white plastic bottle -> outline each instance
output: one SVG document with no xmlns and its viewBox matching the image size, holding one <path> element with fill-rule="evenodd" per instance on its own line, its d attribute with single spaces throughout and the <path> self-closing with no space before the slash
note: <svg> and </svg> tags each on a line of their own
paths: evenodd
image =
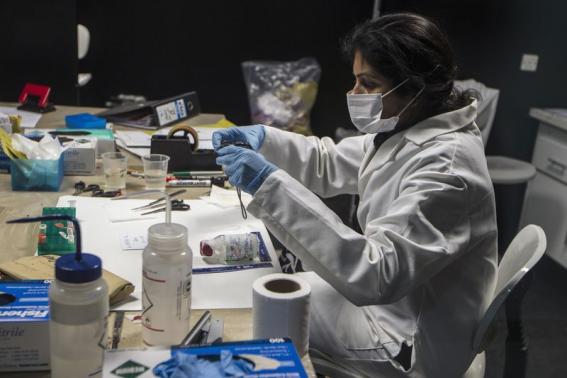
<svg viewBox="0 0 567 378">
<path fill-rule="evenodd" d="M 259 243 L 258 236 L 253 233 L 247 233 L 243 234 L 234 234 L 220 235 L 212 239 L 200 241 L 200 253 L 204 258 L 205 261 L 212 263 L 227 264 L 252 261 L 258 258 L 259 252 Z"/>
<path fill-rule="evenodd" d="M 148 244 L 143 253 L 143 293 L 142 302 L 143 306 L 142 319 L 143 328 L 142 332 L 143 340 L 147 345 L 156 345 L 167 346 L 179 344 L 190 330 L 191 289 L 192 275 L 192 252 L 187 243 L 187 229 L 183 225 L 172 223 L 160 223 L 150 227 L 148 234 Z"/>
<path fill-rule="evenodd" d="M 50 320 L 50 336 L 51 376 L 55 378 L 66 377 L 102 377 L 102 372 L 105 344 L 106 322 L 109 310 L 108 288 L 102 277 L 102 264 L 100 258 L 91 254 L 83 253 L 62 256 L 56 260 L 55 279 L 49 288 Z"/>
</svg>

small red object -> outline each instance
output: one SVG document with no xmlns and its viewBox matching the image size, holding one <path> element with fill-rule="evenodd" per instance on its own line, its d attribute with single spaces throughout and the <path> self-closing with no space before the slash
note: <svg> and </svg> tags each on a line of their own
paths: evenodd
<svg viewBox="0 0 567 378">
<path fill-rule="evenodd" d="M 21 105 L 17 109 L 43 113 L 55 110 L 55 108 L 52 104 L 48 102 L 49 96 L 51 89 L 50 87 L 42 85 L 30 83 L 26 83 L 19 97 L 19 101 Z"/>
</svg>

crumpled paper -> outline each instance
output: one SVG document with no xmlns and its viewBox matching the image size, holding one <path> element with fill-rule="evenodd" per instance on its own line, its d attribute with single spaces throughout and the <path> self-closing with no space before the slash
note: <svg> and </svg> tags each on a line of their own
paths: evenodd
<svg viewBox="0 0 567 378">
<path fill-rule="evenodd" d="M 38 142 L 32 140 L 19 134 L 12 134 L 12 146 L 19 151 L 25 154 L 29 160 L 57 160 L 61 157 L 59 156 L 67 149 L 59 143 L 58 139 L 54 139 L 51 135 L 47 134 Z"/>
</svg>

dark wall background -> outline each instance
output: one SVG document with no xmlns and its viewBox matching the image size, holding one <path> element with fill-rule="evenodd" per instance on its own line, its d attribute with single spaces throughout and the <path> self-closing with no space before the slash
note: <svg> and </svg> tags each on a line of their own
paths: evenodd
<svg viewBox="0 0 567 378">
<path fill-rule="evenodd" d="M 52 86 L 52 91 L 50 99 L 56 103 L 74 104 L 76 100 L 77 59 L 76 14 L 76 0 L 58 0 L 54 1 L 36 0 L 0 0 L 0 34 L 2 38 L 0 56 L 0 101 L 16 102 L 21 91 L 26 82 L 31 82 Z"/>
<path fill-rule="evenodd" d="M 371 17 L 373 1 L 325 0 L 270 0 L 210 1 L 204 2 L 188 1 L 82 0 L 78 2 L 78 20 L 90 29 L 92 38 L 89 53 L 81 65 L 82 71 L 93 73 L 93 80 L 80 92 L 83 104 L 102 105 L 111 94 L 126 93 L 142 94 L 150 98 L 163 98 L 190 90 L 198 92 L 204 112 L 224 113 L 228 118 L 239 124 L 250 123 L 247 95 L 240 64 L 244 60 L 294 60 L 308 56 L 316 57 L 322 67 L 319 95 L 312 116 L 314 132 L 319 135 L 331 135 L 337 126 L 345 126 L 348 122 L 345 93 L 352 84 L 351 69 L 340 56 L 339 39 L 358 22 Z"/>
<path fill-rule="evenodd" d="M 552 0 L 533 1 L 529 0 L 462 0 L 458 1 L 444 0 L 383 0 L 382 12 L 413 11 L 436 19 L 449 35 L 457 54 L 461 78 L 474 78 L 501 91 L 497 114 L 487 148 L 488 154 L 501 154 L 529 161 L 532 153 L 534 140 L 537 130 L 537 122 L 528 116 L 529 107 L 565 107 L 567 102 L 566 88 L 567 84 L 567 46 L 564 41 L 567 34 L 563 16 L 567 13 L 567 2 Z M 539 54 L 540 58 L 537 72 L 520 72 L 521 57 L 523 53 Z"/>
<path fill-rule="evenodd" d="M 460 69 L 460 78 L 474 78 L 501 91 L 496 117 L 487 146 L 487 154 L 492 155 L 504 155 L 527 161 L 531 160 L 538 122 L 528 116 L 530 107 L 567 107 L 567 46 L 564 39 L 567 35 L 564 19 L 567 9 L 567 2 L 552 0 L 491 0 L 383 0 L 382 12 L 412 11 L 434 18 L 448 33 L 456 52 Z M 500 186 L 496 187 L 501 250 L 507 245 L 517 231 L 525 186 Z M 538 54 L 540 58 L 537 72 L 520 72 L 521 56 L 525 53 Z"/>
</svg>

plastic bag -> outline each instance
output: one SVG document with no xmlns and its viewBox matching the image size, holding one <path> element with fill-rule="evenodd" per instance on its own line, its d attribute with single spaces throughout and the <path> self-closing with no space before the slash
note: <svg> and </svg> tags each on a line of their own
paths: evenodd
<svg viewBox="0 0 567 378">
<path fill-rule="evenodd" d="M 309 121 L 311 108 L 313 107 L 316 98 L 321 71 L 320 66 L 314 58 L 304 58 L 297 61 L 287 62 L 249 61 L 241 63 L 248 92 L 252 123 L 264 124 L 306 135 L 312 135 Z"/>
</svg>

